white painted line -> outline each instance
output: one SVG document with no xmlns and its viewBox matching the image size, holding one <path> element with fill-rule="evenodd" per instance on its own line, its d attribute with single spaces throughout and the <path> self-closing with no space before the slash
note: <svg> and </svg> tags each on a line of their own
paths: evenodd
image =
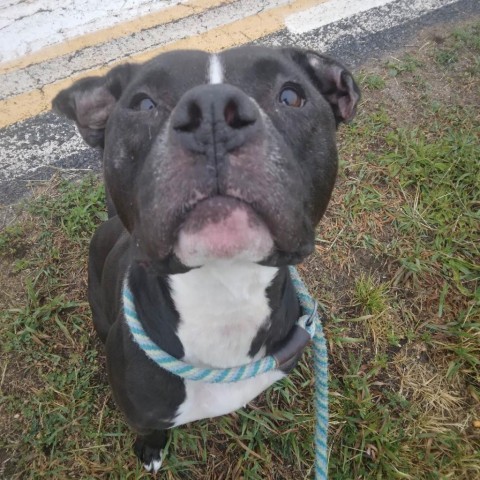
<svg viewBox="0 0 480 480">
<path fill-rule="evenodd" d="M 108 65 L 116 62 L 120 59 L 189 37 L 201 34 L 211 29 L 217 28 L 267 10 L 287 4 L 292 0 L 243 0 L 238 2 L 223 4 L 214 9 L 205 11 L 199 15 L 183 18 L 177 21 L 159 25 L 126 37 L 117 38 L 111 41 L 79 50 L 74 55 L 67 54 L 0 75 L 0 100 L 27 92 L 72 76 L 76 73 Z"/>
<path fill-rule="evenodd" d="M 365 11 L 393 2 L 395 0 L 331 0 L 309 9 L 287 17 L 285 22 L 288 29 L 293 33 L 304 33 L 312 30 Z"/>
<path fill-rule="evenodd" d="M 60 129 L 51 132 L 48 139 L 44 139 L 45 135 L 42 131 L 45 127 L 44 125 L 38 125 L 31 128 L 26 136 L 22 135 L 16 136 L 5 135 L 0 142 L 2 149 L 0 156 L 0 184 L 8 182 L 11 179 L 28 173 L 32 174 L 40 168 L 47 167 L 53 165 L 61 159 L 64 159 L 73 154 L 82 152 L 86 150 L 85 144 L 79 135 L 74 131 L 72 126 L 69 133 L 71 133 L 68 139 L 64 136 L 65 132 Z M 34 140 L 37 138 L 44 138 L 40 145 Z"/>
<path fill-rule="evenodd" d="M 319 29 L 321 33 L 310 43 L 310 48 L 320 51 L 327 51 L 337 41 L 343 38 L 346 34 L 359 38 L 387 30 L 412 21 L 431 11 L 433 11 L 450 4 L 456 3 L 460 0 L 397 0 L 379 9 L 361 13 L 351 19 L 345 19 L 339 24 L 335 23 Z M 417 8 L 421 5 L 421 9 Z"/>
<path fill-rule="evenodd" d="M 39 50 L 44 47 L 59 43 L 71 38 L 104 29 L 119 23 L 181 3 L 189 3 L 185 0 L 169 0 L 165 1 L 145 0 L 64 0 L 60 2 L 56 0 L 33 0 L 20 2 L 11 0 L 0 4 L 0 28 L 1 32 L 0 53 L 0 62 L 8 61 Z"/>
<path fill-rule="evenodd" d="M 286 27 L 291 33 L 298 34 L 302 34 L 321 27 L 369 10 L 375 8 L 385 6 L 395 2 L 395 0 L 331 0 L 307 10 L 288 16 L 285 21 Z M 459 0 L 412 0 L 408 2 L 408 9 L 411 10 L 411 17 L 414 18 L 452 3 L 454 3 Z M 390 24 L 388 16 L 385 20 L 384 29 Z"/>
</svg>

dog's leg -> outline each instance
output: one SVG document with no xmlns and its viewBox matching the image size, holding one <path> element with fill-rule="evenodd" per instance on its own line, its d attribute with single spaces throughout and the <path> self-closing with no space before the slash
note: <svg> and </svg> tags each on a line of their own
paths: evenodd
<svg viewBox="0 0 480 480">
<path fill-rule="evenodd" d="M 111 286 L 107 294 L 102 284 L 106 269 L 112 277 L 118 276 L 122 276 L 121 268 L 119 259 L 124 252 L 128 247 L 128 236 L 124 235 L 124 241 L 122 242 L 122 234 L 126 231 L 118 217 L 114 217 L 103 223 L 97 230 L 90 243 L 88 273 L 88 297 L 92 312 L 93 322 L 98 335 L 103 343 L 105 343 L 112 323 L 116 319 L 114 315 L 107 313 L 112 303 L 111 297 L 116 298 L 117 290 L 115 286 Z M 114 264 L 116 268 L 105 269 L 106 264 Z M 114 280 L 110 284 L 115 285 Z"/>
<path fill-rule="evenodd" d="M 116 209 L 114 205 L 110 194 L 108 190 L 107 186 L 105 186 L 106 202 L 108 218 L 112 218 L 117 215 Z"/>
<path fill-rule="evenodd" d="M 134 452 L 139 459 L 144 465 L 145 469 L 150 472 L 156 472 L 160 469 L 163 459 L 163 450 L 167 442 L 167 430 L 155 430 L 147 435 L 138 435 L 134 445 Z"/>
</svg>

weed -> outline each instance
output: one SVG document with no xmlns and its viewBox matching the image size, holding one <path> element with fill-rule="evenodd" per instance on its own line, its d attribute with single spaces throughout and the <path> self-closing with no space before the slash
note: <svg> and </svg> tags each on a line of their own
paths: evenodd
<svg viewBox="0 0 480 480">
<path fill-rule="evenodd" d="M 440 65 L 445 66 L 449 66 L 457 62 L 459 58 L 458 55 L 457 51 L 453 50 L 454 49 L 450 50 L 443 49 L 445 50 L 439 50 L 435 56 L 436 60 Z"/>
<path fill-rule="evenodd" d="M 29 210 L 32 215 L 42 218 L 47 222 L 57 223 L 70 240 L 80 241 L 91 238 L 96 227 L 100 221 L 106 220 L 107 216 L 105 210 L 105 194 L 103 184 L 92 175 L 87 177 L 80 182 L 73 184 L 65 180 L 60 180 L 56 188 L 56 195 L 53 196 L 48 192 L 29 205 Z"/>
<path fill-rule="evenodd" d="M 0 234 L 0 250 L 1 254 L 17 256 L 24 246 L 25 238 L 25 231 L 24 226 L 18 223 L 10 226 L 4 229 Z"/>
<path fill-rule="evenodd" d="M 392 77 L 406 73 L 410 73 L 414 72 L 419 68 L 423 66 L 422 62 L 412 54 L 406 54 L 400 59 L 393 59 L 387 63 L 388 74 Z"/>
<path fill-rule="evenodd" d="M 377 74 L 365 74 L 360 79 L 360 83 L 362 87 L 373 90 L 380 90 L 384 88 L 386 84 L 384 78 Z"/>
<path fill-rule="evenodd" d="M 369 275 L 362 274 L 355 282 L 354 297 L 357 304 L 359 304 L 362 310 L 362 314 L 370 315 L 378 315 L 386 311 L 388 307 L 389 301 L 387 293 L 389 287 L 385 284 L 381 284 L 377 282 Z"/>
<path fill-rule="evenodd" d="M 452 33 L 452 37 L 455 39 L 454 45 L 456 49 L 460 50 L 466 47 L 474 51 L 480 51 L 480 24 L 476 23 L 470 26 L 470 28 L 455 28 Z"/>
</svg>

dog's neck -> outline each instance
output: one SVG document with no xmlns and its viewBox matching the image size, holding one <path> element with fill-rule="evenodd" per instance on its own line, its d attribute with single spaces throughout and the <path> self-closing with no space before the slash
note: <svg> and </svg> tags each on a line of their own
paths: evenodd
<svg viewBox="0 0 480 480">
<path fill-rule="evenodd" d="M 177 332 L 185 349 L 185 360 L 196 365 L 208 365 L 214 367 L 232 367 L 247 363 L 252 359 L 252 344 L 260 330 L 269 330 L 272 310 L 269 302 L 267 290 L 278 272 L 278 268 L 261 266 L 255 263 L 245 262 L 216 261 L 184 274 L 170 276 L 170 284 L 172 297 L 180 317 L 180 324 Z M 265 355 L 265 348 L 261 347 L 253 356 L 260 357 Z"/>
<path fill-rule="evenodd" d="M 287 268 L 268 267 L 249 262 L 217 261 L 182 274 L 171 275 L 167 277 L 151 277 L 137 268 L 130 273 L 131 288 L 138 308 L 140 320 L 151 339 L 169 353 L 197 366 L 226 367 L 241 365 L 268 354 L 286 337 L 298 318 L 300 310 Z"/>
</svg>

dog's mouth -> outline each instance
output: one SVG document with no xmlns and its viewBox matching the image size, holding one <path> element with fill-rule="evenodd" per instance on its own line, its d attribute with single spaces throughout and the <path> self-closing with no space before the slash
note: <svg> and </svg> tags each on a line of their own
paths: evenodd
<svg viewBox="0 0 480 480">
<path fill-rule="evenodd" d="M 274 243 L 270 230 L 262 219 L 252 206 L 238 199 L 227 196 L 214 196 L 196 203 L 185 216 L 178 232 L 177 240 L 174 246 L 174 252 L 177 257 L 185 266 L 192 267 L 200 266 L 212 260 L 241 260 L 259 262 L 268 256 L 273 251 Z"/>
</svg>

